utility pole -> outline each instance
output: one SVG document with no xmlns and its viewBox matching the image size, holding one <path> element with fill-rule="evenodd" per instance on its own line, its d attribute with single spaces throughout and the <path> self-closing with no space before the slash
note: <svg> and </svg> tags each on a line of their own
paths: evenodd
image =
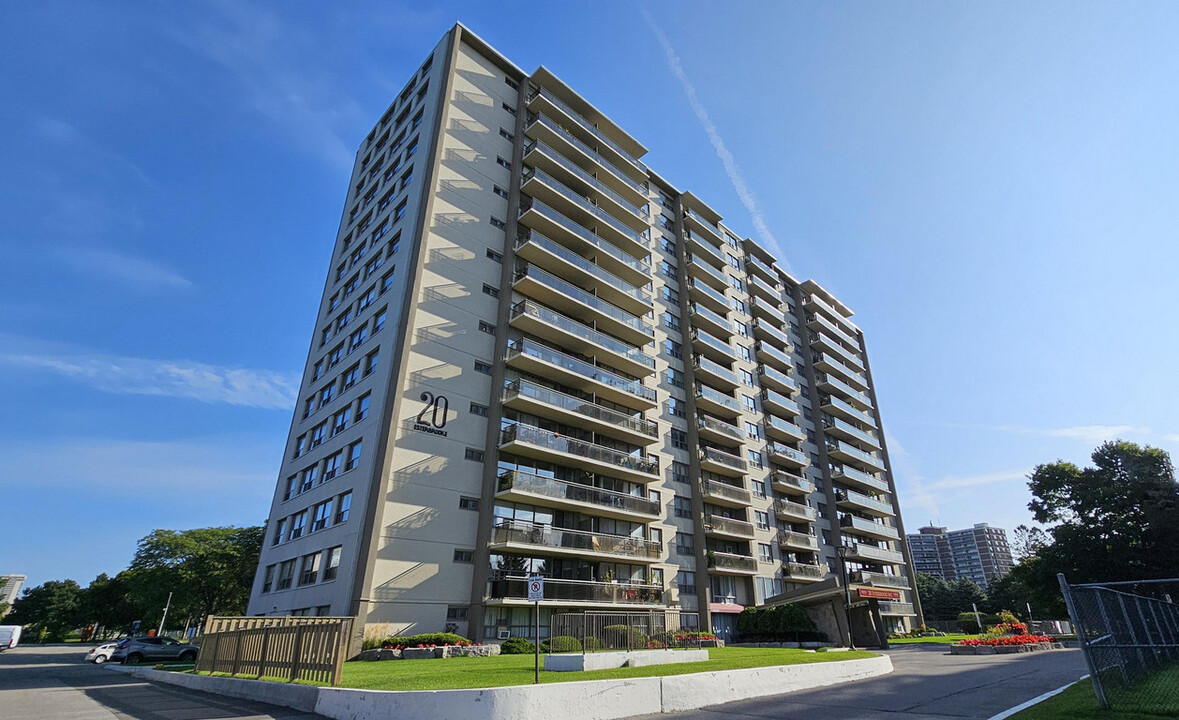
<svg viewBox="0 0 1179 720">
<path fill-rule="evenodd" d="M 157 632 L 157 636 L 162 636 L 163 629 L 167 616 L 170 606 L 170 602 L 174 593 L 170 592 L 169 593 L 168 599 L 165 607 L 163 611 L 163 615 Z"/>
</svg>

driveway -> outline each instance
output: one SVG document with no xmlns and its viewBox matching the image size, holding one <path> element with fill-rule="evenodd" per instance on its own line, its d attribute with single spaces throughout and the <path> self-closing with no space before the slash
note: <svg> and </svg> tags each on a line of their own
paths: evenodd
<svg viewBox="0 0 1179 720">
<path fill-rule="evenodd" d="M 950 718 L 984 720 L 1007 709 L 1076 680 L 1086 672 L 1084 660 L 1079 650 L 1071 649 L 1024 654 L 979 656 L 950 656 L 946 645 L 907 645 L 887 651 L 895 670 L 888 675 L 856 682 L 752 700 L 740 701 L 682 713 L 645 716 L 650 719 L 734 720 L 741 718 L 796 720 L 930 720 Z"/>
<path fill-rule="evenodd" d="M 234 699 L 141 681 L 123 673 L 107 670 L 81 660 L 90 646 L 21 646 L 0 654 L 0 716 L 5 720 L 208 720 L 228 718 L 256 720 L 323 720 L 318 716 L 271 705 Z"/>
</svg>

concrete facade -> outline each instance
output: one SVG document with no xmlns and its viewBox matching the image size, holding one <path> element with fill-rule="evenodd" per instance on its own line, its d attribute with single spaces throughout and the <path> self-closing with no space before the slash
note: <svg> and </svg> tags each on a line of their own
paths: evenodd
<svg viewBox="0 0 1179 720">
<path fill-rule="evenodd" d="M 880 604 L 892 629 L 903 629 L 920 613 L 905 570 L 908 553 L 863 337 L 848 308 L 813 280 L 798 281 L 779 267 L 770 251 L 730 229 L 716 210 L 657 175 L 639 159 L 647 149 L 543 66 L 529 76 L 460 25 L 447 33 L 360 146 L 276 490 L 249 609 L 250 614 L 355 614 L 371 636 L 452 630 L 481 641 L 533 633 L 524 579 L 531 572 L 547 576 L 541 635 L 553 611 L 697 611 L 702 626 L 724 625 L 721 617 L 838 572 L 835 548 L 847 544 L 853 583 L 900 590 L 900 601 Z"/>
</svg>

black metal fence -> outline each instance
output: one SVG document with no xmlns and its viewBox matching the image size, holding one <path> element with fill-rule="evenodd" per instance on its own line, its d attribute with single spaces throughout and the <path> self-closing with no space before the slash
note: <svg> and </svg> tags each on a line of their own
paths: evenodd
<svg viewBox="0 0 1179 720">
<path fill-rule="evenodd" d="M 1081 647 L 1085 655 L 1097 701 L 1101 706 L 1134 715 L 1163 715 L 1174 712 L 1179 717 L 1179 603 L 1179 578 L 1144 581 L 1093 583 L 1070 585 L 1062 573 L 1058 578 Z"/>
<path fill-rule="evenodd" d="M 552 615 L 550 627 L 550 652 L 589 652 L 623 650 L 697 648 L 715 643 L 699 626 L 699 614 L 670 610 L 629 613 L 605 612 L 564 613 Z"/>
</svg>

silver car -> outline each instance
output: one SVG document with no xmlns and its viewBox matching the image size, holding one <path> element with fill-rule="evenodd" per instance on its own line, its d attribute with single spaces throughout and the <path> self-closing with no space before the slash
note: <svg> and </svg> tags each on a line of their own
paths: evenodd
<svg viewBox="0 0 1179 720">
<path fill-rule="evenodd" d="M 169 637 L 137 637 L 124 639 L 118 643 L 110 658 L 113 661 L 120 661 L 125 664 L 138 664 L 146 660 L 161 661 L 192 662 L 196 660 L 199 650 L 197 646 L 181 643 Z"/>
<path fill-rule="evenodd" d="M 85 662 L 92 662 L 96 664 L 102 664 L 110 659 L 118 643 L 117 641 L 107 642 L 91 649 L 85 658 Z"/>
</svg>

